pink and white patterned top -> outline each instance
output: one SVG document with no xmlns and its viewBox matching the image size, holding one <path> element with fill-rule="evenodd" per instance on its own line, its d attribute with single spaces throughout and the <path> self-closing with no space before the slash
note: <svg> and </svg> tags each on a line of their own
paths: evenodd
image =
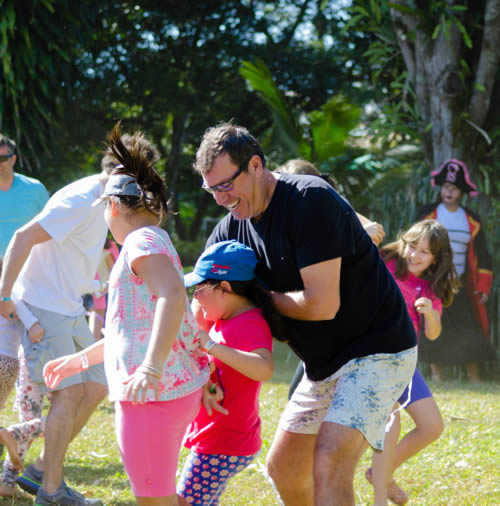
<svg viewBox="0 0 500 506">
<path fill-rule="evenodd" d="M 105 369 L 108 383 L 110 401 L 126 400 L 122 382 L 142 363 L 149 344 L 157 300 L 144 281 L 131 270 L 132 262 L 139 257 L 156 254 L 166 255 L 182 278 L 182 267 L 176 251 L 167 233 L 159 227 L 144 227 L 132 232 L 126 237 L 123 246 L 110 275 L 104 354 Z M 161 402 L 186 396 L 200 388 L 207 380 L 209 372 L 207 355 L 200 350 L 198 328 L 186 296 L 185 314 L 178 335 L 166 359 L 159 384 Z M 148 390 L 146 401 L 154 401 L 154 391 Z"/>
</svg>

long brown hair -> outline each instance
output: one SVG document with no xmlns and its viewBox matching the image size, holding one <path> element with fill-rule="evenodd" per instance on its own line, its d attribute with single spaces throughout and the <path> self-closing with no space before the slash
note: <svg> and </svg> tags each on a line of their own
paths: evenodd
<svg viewBox="0 0 500 506">
<path fill-rule="evenodd" d="M 460 282 L 453 263 L 453 255 L 447 230 L 443 225 L 432 219 L 427 219 L 416 223 L 406 232 L 400 233 L 397 240 L 381 248 L 380 253 L 385 262 L 396 258 L 395 278 L 404 279 L 408 276 L 408 268 L 404 253 L 406 246 L 410 244 L 416 244 L 424 238 L 428 239 L 430 250 L 434 258 L 434 263 L 425 270 L 422 276 L 430 281 L 434 294 L 441 299 L 445 307 L 450 305 L 460 286 Z"/>
<path fill-rule="evenodd" d="M 108 151 L 119 164 L 112 169 L 111 174 L 125 174 L 135 178 L 140 191 L 140 196 L 118 196 L 112 198 L 117 198 L 134 212 L 144 209 L 158 216 L 160 221 L 168 214 L 168 206 L 166 198 L 166 186 L 162 178 L 153 165 L 157 158 L 152 153 L 157 152 L 151 142 L 147 140 L 141 132 L 136 132 L 130 136 L 126 134 L 122 136 L 119 121 L 113 128 L 109 136 L 109 142 Z"/>
</svg>

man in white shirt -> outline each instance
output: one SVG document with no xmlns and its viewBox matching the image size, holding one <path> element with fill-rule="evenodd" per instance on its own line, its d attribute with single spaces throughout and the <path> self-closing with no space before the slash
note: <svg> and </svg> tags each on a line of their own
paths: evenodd
<svg viewBox="0 0 500 506">
<path fill-rule="evenodd" d="M 102 194 L 108 174 L 104 172 L 77 181 L 56 192 L 39 214 L 14 234 L 7 249 L 0 286 L 0 311 L 5 318 L 16 318 L 15 306 L 10 299 L 13 289 L 38 319 L 45 330 L 44 339 L 38 343 L 27 339 L 22 342 L 31 378 L 46 391 L 42 376 L 43 366 L 48 360 L 69 353 L 73 353 L 93 342 L 93 337 L 86 323 L 81 295 L 92 290 L 93 281 L 107 233 L 107 227 L 104 220 L 104 203 L 92 208 L 95 200 Z M 73 381 L 62 384 L 58 390 L 52 392 L 51 407 L 46 421 L 42 487 L 37 493 L 48 495 L 57 505 L 63 496 L 74 498 L 74 504 L 101 504 L 100 500 L 88 500 L 65 485 L 63 481 L 63 464 L 66 451 L 70 441 L 83 427 L 93 411 L 106 395 L 107 389 L 103 367 L 94 366 Z M 38 500 L 39 504 L 52 504 Z"/>
</svg>

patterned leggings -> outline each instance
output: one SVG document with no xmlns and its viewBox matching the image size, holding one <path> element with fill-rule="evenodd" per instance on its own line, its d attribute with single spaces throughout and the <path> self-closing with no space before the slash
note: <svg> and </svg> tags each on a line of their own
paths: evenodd
<svg viewBox="0 0 500 506">
<path fill-rule="evenodd" d="M 26 363 L 22 347 L 19 348 L 19 376 L 17 385 L 15 407 L 19 410 L 20 423 L 12 425 L 7 429 L 17 442 L 19 455 L 23 461 L 30 446 L 35 438 L 43 434 L 45 423 L 45 417 L 42 418 L 42 411 L 44 394 L 41 391 L 38 385 L 31 380 Z M 1 479 L 3 484 L 10 487 L 14 487 L 18 473 L 11 463 L 7 452 L 3 467 Z M 0 360 L 0 368 L 2 364 Z"/>
<path fill-rule="evenodd" d="M 187 502 L 194 505 L 207 506 L 214 506 L 219 504 L 219 500 L 227 485 L 229 479 L 244 469 L 250 464 L 257 454 L 246 456 L 234 456 L 215 454 L 205 454 L 197 453 L 191 450 L 189 454 L 178 482 L 177 489 L 177 494 L 185 498 Z"/>
<path fill-rule="evenodd" d="M 0 355 L 0 409 L 3 408 L 11 392 L 17 378 L 18 373 L 19 369 L 19 361 L 15 358 L 10 357 L 5 355 Z"/>
</svg>

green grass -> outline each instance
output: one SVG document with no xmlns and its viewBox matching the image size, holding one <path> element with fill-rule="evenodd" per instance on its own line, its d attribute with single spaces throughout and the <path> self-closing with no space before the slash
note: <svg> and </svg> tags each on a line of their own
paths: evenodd
<svg viewBox="0 0 500 506">
<path fill-rule="evenodd" d="M 430 382 L 430 386 L 441 409 L 446 426 L 445 431 L 440 439 L 397 470 L 396 479 L 410 496 L 409 505 L 500 505 L 500 387 L 496 384 L 470 385 L 466 383 L 450 382 L 440 385 Z M 120 458 L 114 435 L 112 403 L 105 402 L 96 411 L 87 426 L 71 445 L 65 461 L 65 480 L 81 492 L 100 498 L 108 505 L 135 505 Z M 286 346 L 278 344 L 275 349 L 276 370 L 273 379 L 264 386 L 261 395 L 261 413 L 263 421 L 263 445 L 260 459 L 231 481 L 221 501 L 221 505 L 277 505 L 275 495 L 262 470 L 280 414 L 286 403 L 289 381 L 298 362 Z M 372 490 L 362 475 L 370 463 L 371 452 L 367 450 L 359 466 L 355 480 L 356 504 L 371 504 Z M 1 415 L 1 422 L 4 427 L 17 419 L 8 402 Z M 34 460 L 42 445 L 40 439 L 28 454 L 27 464 Z M 30 501 L 4 499 L 0 504 L 29 505 Z M 411 429 L 411 419 L 404 413 L 402 419 L 403 432 Z M 180 457 L 182 465 L 185 450 Z"/>
</svg>

